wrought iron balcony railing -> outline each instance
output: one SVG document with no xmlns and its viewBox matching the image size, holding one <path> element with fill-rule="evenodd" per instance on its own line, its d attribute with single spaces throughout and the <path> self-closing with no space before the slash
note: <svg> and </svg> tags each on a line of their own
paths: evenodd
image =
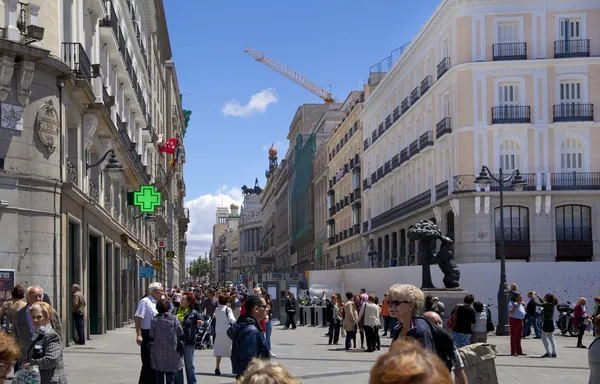
<svg viewBox="0 0 600 384">
<path fill-rule="evenodd" d="M 575 40 L 560 40 L 554 42 L 554 54 L 555 58 L 563 58 L 586 57 L 590 57 L 590 39 L 577 39 Z"/>
<path fill-rule="evenodd" d="M 432 85 L 433 80 L 431 75 L 427 76 L 422 80 L 420 87 L 420 94 L 421 96 L 425 94 Z"/>
<path fill-rule="evenodd" d="M 407 97 L 402 101 L 401 106 L 402 114 L 403 114 L 409 109 L 410 105 L 409 98 Z"/>
<path fill-rule="evenodd" d="M 492 107 L 492 124 L 504 124 L 527 123 L 531 123 L 530 106 L 524 106 L 508 105 L 506 106 Z"/>
<path fill-rule="evenodd" d="M 443 58 L 437 66 L 437 77 L 438 79 L 449 70 L 450 66 L 450 58 L 448 57 Z"/>
<path fill-rule="evenodd" d="M 451 119 L 450 117 L 446 117 L 436 124 L 436 138 L 438 139 L 444 135 L 448 133 L 448 134 L 452 132 L 451 127 Z"/>
<path fill-rule="evenodd" d="M 62 42 L 63 54 L 63 60 L 73 72 L 77 78 L 85 79 L 87 81 L 91 84 L 92 72 L 90 61 L 83 47 L 80 43 L 72 42 Z"/>
<path fill-rule="evenodd" d="M 566 122 L 589 121 L 594 121 L 594 115 L 593 104 L 565 103 L 566 104 L 554 105 L 553 108 L 553 122 Z"/>
<path fill-rule="evenodd" d="M 430 146 L 433 146 L 434 143 L 433 138 L 433 132 L 431 131 L 426 131 L 426 132 L 422 134 L 419 138 L 419 150 L 422 150 Z"/>
<path fill-rule="evenodd" d="M 516 60 L 527 60 L 527 42 L 517 42 L 515 43 L 507 43 L 493 44 L 493 61 Z"/>
</svg>

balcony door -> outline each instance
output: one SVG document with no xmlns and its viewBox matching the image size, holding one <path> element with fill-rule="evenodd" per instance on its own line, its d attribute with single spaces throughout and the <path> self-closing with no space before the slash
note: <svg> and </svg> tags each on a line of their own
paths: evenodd
<svg viewBox="0 0 600 384">
<path fill-rule="evenodd" d="M 568 41 L 569 40 L 576 40 L 581 39 L 581 21 L 578 19 L 560 19 L 560 40 Z"/>
<path fill-rule="evenodd" d="M 499 106 L 505 107 L 512 106 L 518 106 L 520 101 L 519 98 L 519 84 L 501 84 L 499 87 L 499 96 L 498 98 L 499 102 Z"/>
<path fill-rule="evenodd" d="M 519 24 L 515 22 L 509 23 L 498 23 L 498 44 L 516 43 L 520 42 L 519 35 Z"/>
<path fill-rule="evenodd" d="M 582 102 L 581 95 L 581 83 L 577 81 L 568 81 L 560 83 L 560 98 L 559 102 L 561 105 L 568 104 L 579 104 Z"/>
</svg>

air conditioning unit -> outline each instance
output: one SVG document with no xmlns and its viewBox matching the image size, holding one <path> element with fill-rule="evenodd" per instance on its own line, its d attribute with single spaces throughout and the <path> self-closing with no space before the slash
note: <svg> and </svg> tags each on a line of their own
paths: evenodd
<svg viewBox="0 0 600 384">
<path fill-rule="evenodd" d="M 158 144 L 159 146 L 163 144 L 164 144 L 165 140 L 164 142 L 164 134 L 158 134 L 157 146 Z"/>
</svg>

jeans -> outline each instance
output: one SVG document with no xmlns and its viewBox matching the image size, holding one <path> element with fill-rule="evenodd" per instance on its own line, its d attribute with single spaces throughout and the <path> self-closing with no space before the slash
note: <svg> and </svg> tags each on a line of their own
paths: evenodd
<svg viewBox="0 0 600 384">
<path fill-rule="evenodd" d="M 267 321 L 266 324 L 266 333 L 265 335 L 267 347 L 268 347 L 270 351 L 272 350 L 271 345 L 272 324 L 272 322 L 271 321 Z"/>
<path fill-rule="evenodd" d="M 83 314 L 73 312 L 73 319 L 75 328 L 77 335 L 78 341 L 77 339 L 77 344 L 82 345 L 86 344 L 85 343 L 85 337 L 83 321 Z"/>
<path fill-rule="evenodd" d="M 334 320 L 330 322 L 329 329 L 329 344 L 333 344 L 331 343 L 338 344 L 339 340 L 340 330 L 340 325 L 341 325 L 339 321 Z"/>
<path fill-rule="evenodd" d="M 139 379 L 139 384 L 152 384 L 156 383 L 156 376 L 152 367 L 151 355 L 151 351 L 153 340 L 150 336 L 150 330 L 141 329 L 141 332 L 143 340 L 142 344 L 140 347 L 142 366 Z"/>
<path fill-rule="evenodd" d="M 523 337 L 529 336 L 531 333 L 531 326 L 533 326 L 536 337 L 541 337 L 541 336 L 539 324 L 538 318 L 539 320 L 539 316 L 537 313 L 533 316 L 528 316 L 525 322 L 525 324 L 523 332 Z"/>
<path fill-rule="evenodd" d="M 155 378 L 157 384 L 183 384 L 184 382 L 183 373 L 183 369 L 176 372 L 165 372 L 155 371 Z"/>
<path fill-rule="evenodd" d="M 556 345 L 555 341 L 554 334 L 553 332 L 542 332 L 541 336 L 543 344 L 548 355 L 549 354 L 556 354 Z M 550 348 L 551 345 L 551 350 Z"/>
<path fill-rule="evenodd" d="M 196 384 L 196 382 L 194 362 L 195 344 L 184 344 L 184 353 L 185 373 L 187 384 Z"/>
<path fill-rule="evenodd" d="M 354 348 L 356 348 L 356 331 L 346 331 L 345 345 L 345 349 L 348 350 L 351 348 L 351 343 L 353 340 L 354 345 Z"/>
<path fill-rule="evenodd" d="M 510 343 L 511 355 L 518 354 L 522 354 L 521 340 L 523 333 L 523 320 L 512 317 L 509 317 L 510 339 Z"/>
<path fill-rule="evenodd" d="M 471 334 L 465 334 L 457 332 L 452 332 L 454 343 L 457 349 L 471 344 L 472 336 Z"/>
</svg>

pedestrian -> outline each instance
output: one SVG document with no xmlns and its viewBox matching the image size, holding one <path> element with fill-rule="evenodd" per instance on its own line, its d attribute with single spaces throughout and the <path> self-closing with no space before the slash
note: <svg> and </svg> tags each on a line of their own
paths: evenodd
<svg viewBox="0 0 600 384">
<path fill-rule="evenodd" d="M 383 300 L 381 304 L 381 315 L 383 319 L 383 322 L 382 327 L 384 332 L 382 336 L 384 337 L 387 336 L 388 330 L 390 326 L 391 322 L 390 320 L 388 304 L 387 302 L 388 292 L 386 292 L 385 291 Z"/>
<path fill-rule="evenodd" d="M 344 312 L 343 327 L 346 332 L 345 345 L 345 350 L 356 350 L 356 336 L 358 324 L 358 312 L 355 304 L 353 300 L 354 295 L 349 290 L 346 294 L 347 300 L 344 306 Z M 353 341 L 354 348 L 351 348 L 351 341 Z"/>
<path fill-rule="evenodd" d="M 472 334 L 472 327 L 476 322 L 475 310 L 473 309 L 472 305 L 475 300 L 473 294 L 466 294 L 463 300 L 463 304 L 456 307 L 452 312 L 452 316 L 456 315 L 456 320 L 453 329 L 453 336 L 454 342 L 457 348 L 460 348 L 465 346 L 471 344 Z"/>
<path fill-rule="evenodd" d="M 464 370 L 464 363 L 455 345 L 454 344 L 453 351 L 453 362 L 452 371 L 454 372 L 455 380 L 455 384 L 468 384 L 468 379 Z M 426 311 L 423 315 L 431 324 L 435 324 L 443 330 L 443 322 L 441 317 L 438 312 L 432 311 Z"/>
<path fill-rule="evenodd" d="M 473 344 L 478 343 L 487 343 L 487 334 L 488 316 L 483 303 L 477 301 L 473 303 L 473 308 L 475 312 L 476 321 L 472 328 L 472 332 L 471 341 Z"/>
<path fill-rule="evenodd" d="M 176 309 L 177 308 L 180 306 L 182 297 L 181 289 L 180 288 L 176 286 L 172 297 L 173 305 Z"/>
<path fill-rule="evenodd" d="M 370 374 L 369 384 L 413 383 L 426 384 L 451 384 L 453 383 L 450 373 L 442 361 L 432 352 L 415 343 L 402 340 L 393 343 L 389 351 L 378 358 L 371 369 Z"/>
<path fill-rule="evenodd" d="M 376 336 L 377 328 L 379 321 L 380 313 L 380 309 L 375 303 L 374 305 L 375 296 L 371 294 L 372 295 L 368 295 L 368 301 L 362 305 L 359 314 L 359 321 L 364 319 L 364 326 L 367 345 L 366 352 L 373 352 L 377 349 L 376 346 Z"/>
<path fill-rule="evenodd" d="M 13 334 L 14 320 L 16 312 L 26 306 L 27 302 L 24 300 L 25 296 L 25 288 L 19 284 L 11 289 L 11 299 L 4 302 L 4 303 L 0 309 L 0 322 L 5 333 Z M 20 363 L 17 359 L 14 366 L 14 371 L 17 372 L 20 368 Z"/>
<path fill-rule="evenodd" d="M 232 309 L 227 306 L 229 299 L 229 297 L 225 295 L 220 295 L 218 300 L 219 304 L 215 312 L 215 319 L 214 323 L 215 333 L 215 338 L 213 350 L 216 361 L 215 375 L 221 375 L 220 367 L 221 359 L 224 357 L 231 357 L 232 340 L 227 335 L 227 331 L 231 325 L 235 324 L 236 322 Z"/>
<path fill-rule="evenodd" d="M 365 349 L 364 343 L 365 339 L 364 322 L 364 318 L 359 318 L 357 326 L 358 332 L 360 337 L 361 345 L 361 349 Z M 359 293 L 354 296 L 354 303 L 358 314 L 360 311 L 363 305 L 362 297 Z"/>
<path fill-rule="evenodd" d="M 270 355 L 273 359 L 277 356 L 272 351 L 271 341 L 272 327 L 273 327 L 272 323 L 273 317 L 273 303 L 271 297 L 267 292 L 263 290 L 263 296 L 269 308 L 265 322 L 266 329 L 265 334 L 267 345 L 270 351 Z"/>
<path fill-rule="evenodd" d="M 379 317 L 377 319 L 377 324 L 375 328 L 375 335 L 376 337 L 375 342 L 375 346 L 376 350 L 380 350 L 380 337 L 379 332 L 381 328 L 381 321 L 382 317 L 381 312 L 381 307 L 379 304 L 379 298 L 376 296 L 374 296 L 374 300 L 373 302 L 378 308 L 379 313 Z"/>
<path fill-rule="evenodd" d="M 294 293 L 290 291 L 286 291 L 286 302 L 285 307 L 286 315 L 286 324 L 284 329 L 291 329 L 295 330 L 296 328 L 295 316 L 296 310 L 296 301 Z"/>
<path fill-rule="evenodd" d="M 136 341 L 140 348 L 142 364 L 139 380 L 139 384 L 149 384 L 156 383 L 156 376 L 153 369 L 151 355 L 152 339 L 150 335 L 151 322 L 158 312 L 156 307 L 158 301 L 164 297 L 164 293 L 162 283 L 154 282 L 148 286 L 148 294 L 139 303 L 134 318 L 136 333 Z"/>
<path fill-rule="evenodd" d="M 327 304 L 327 310 L 329 326 L 329 334 L 328 332 L 329 340 L 329 345 L 333 344 L 337 345 L 339 342 L 340 331 L 342 316 L 341 308 L 338 301 L 336 294 L 331 294 L 330 300 Z"/>
<path fill-rule="evenodd" d="M 596 336 L 592 342 L 589 347 L 588 354 L 588 360 L 590 371 L 590 375 L 589 379 L 588 384 L 600 384 L 600 342 L 597 340 L 600 339 L 600 336 Z M 600 327 L 600 317 L 596 316 L 594 320 L 594 325 L 596 328 Z"/>
<path fill-rule="evenodd" d="M 301 384 L 301 382 L 289 374 L 286 368 L 279 364 L 268 361 L 253 359 L 249 365 L 243 376 L 238 383 L 241 384 L 271 384 L 275 383 L 280 384 Z"/>
<path fill-rule="evenodd" d="M 525 316 L 525 307 L 523 303 L 521 294 L 515 293 L 513 299 L 509 304 L 509 317 L 510 339 L 511 356 L 527 356 L 522 350 L 521 341 L 523 334 L 523 320 Z"/>
<path fill-rule="evenodd" d="M 77 338 L 76 343 L 80 345 L 85 345 L 85 337 L 83 320 L 84 316 L 84 310 L 86 303 L 84 295 L 82 294 L 80 286 L 77 284 L 73 284 L 71 289 L 72 295 L 72 308 L 73 322 L 75 327 Z"/>
<path fill-rule="evenodd" d="M 16 342 L 12 336 L 5 332 L 0 332 L 0 384 L 5 384 L 8 376 L 13 366 L 12 362 L 18 359 L 20 355 L 20 350 Z"/>
<path fill-rule="evenodd" d="M 34 366 L 38 366 L 41 380 L 40 384 L 66 384 L 67 380 L 64 368 L 63 354 L 60 336 L 56 332 L 51 325 L 51 319 L 54 311 L 50 305 L 44 302 L 37 302 L 30 306 L 30 314 L 32 322 L 36 332 L 36 335 L 28 349 L 27 358 L 22 364 L 22 369 L 28 369 Z"/>
<path fill-rule="evenodd" d="M 587 348 L 582 342 L 583 337 L 587 326 L 587 318 L 588 318 L 586 310 L 586 305 L 587 301 L 585 297 L 581 297 L 581 298 L 577 300 L 574 310 L 574 318 L 573 320 L 579 331 L 577 338 L 578 338 L 577 343 L 577 348 Z"/>
<path fill-rule="evenodd" d="M 557 356 L 557 350 L 554 335 L 555 328 L 554 321 L 555 307 L 557 306 L 558 302 L 554 295 L 550 293 L 546 294 L 543 300 L 536 294 L 536 306 L 542 308 L 542 327 L 541 338 L 546 351 L 546 353 L 540 357 L 545 358 L 549 357 L 556 358 Z"/>
<path fill-rule="evenodd" d="M 269 309 L 264 298 L 257 295 L 249 295 L 244 303 L 246 313 L 238 318 L 237 323 L 228 329 L 227 334 L 232 340 L 231 362 L 233 373 L 239 379 L 249 365 L 251 360 L 256 357 L 266 360 L 270 358 L 269 350 L 263 333 L 258 322 L 266 318 L 268 310 Z"/>
<path fill-rule="evenodd" d="M 184 292 L 181 299 L 179 308 L 173 309 L 173 313 L 179 321 L 183 331 L 183 335 L 182 340 L 184 345 L 183 350 L 186 380 L 188 384 L 196 384 L 194 361 L 196 338 L 198 327 L 204 325 L 203 317 L 197 311 L 193 309 L 194 305 L 194 296 L 189 292 Z"/>
<path fill-rule="evenodd" d="M 539 327 L 539 312 L 542 308 L 537 305 L 537 293 L 534 291 L 530 291 L 527 296 L 529 300 L 526 306 L 526 314 L 524 327 L 523 338 L 525 338 L 531 334 L 531 328 L 533 325 L 535 335 L 535 339 L 540 339 L 541 335 Z"/>
<path fill-rule="evenodd" d="M 149 334 L 152 340 L 151 355 L 152 368 L 154 369 L 157 384 L 183 384 L 184 380 L 183 376 L 184 360 L 183 355 L 184 349 L 182 340 L 183 330 L 180 323 L 177 319 L 171 312 L 170 300 L 165 297 L 157 300 L 156 308 L 157 314 L 151 320 L 151 324 Z"/>
</svg>

